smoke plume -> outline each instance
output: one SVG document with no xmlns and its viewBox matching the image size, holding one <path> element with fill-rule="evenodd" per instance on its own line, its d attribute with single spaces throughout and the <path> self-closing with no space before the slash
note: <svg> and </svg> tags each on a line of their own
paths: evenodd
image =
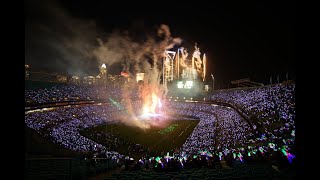
<svg viewBox="0 0 320 180">
<path fill-rule="evenodd" d="M 165 50 L 169 49 L 181 43 L 181 39 L 172 37 L 168 26 L 163 24 L 157 29 L 156 37 L 152 32 L 149 34 L 145 34 L 145 39 L 142 41 L 137 40 L 125 31 L 113 31 L 106 40 L 98 39 L 99 46 L 93 50 L 93 53 L 101 64 L 105 63 L 109 67 L 114 64 L 119 62 L 124 65 L 127 72 L 134 78 L 136 73 L 145 73 L 145 84 L 140 89 L 140 99 L 142 99 L 142 105 L 154 108 L 154 97 L 158 97 L 160 98 L 167 92 L 161 84 L 160 86 L 160 81 L 162 65 L 162 60 L 164 57 Z M 131 105 L 134 103 L 130 96 L 127 86 L 123 86 L 122 93 L 122 98 L 126 100 L 127 109 L 134 118 L 138 116 Z M 130 67 L 134 67 L 130 71 Z"/>
<path fill-rule="evenodd" d="M 171 36 L 170 28 L 163 23 L 149 31 L 149 27 L 139 27 L 135 29 L 116 29 L 108 33 L 104 32 L 98 27 L 94 21 L 73 16 L 62 7 L 52 1 L 40 1 L 32 0 L 37 3 L 27 6 L 27 12 L 32 5 L 32 12 L 35 16 L 26 18 L 26 62 L 31 64 L 31 68 L 39 67 L 39 69 L 49 69 L 74 75 L 86 76 L 91 75 L 95 76 L 99 74 L 98 68 L 105 63 L 107 67 L 107 72 L 115 64 L 122 65 L 121 69 L 125 71 L 132 77 L 137 73 L 145 73 L 145 77 L 146 84 L 141 91 L 142 102 L 154 106 L 150 101 L 156 97 L 160 97 L 167 92 L 160 84 L 162 61 L 165 50 L 170 49 L 182 42 L 181 38 Z M 123 86 L 122 93 L 122 98 L 130 105 L 135 103 L 131 99 L 128 86 Z M 133 117 L 137 116 L 135 111 L 136 107 L 129 107 L 128 109 Z M 44 19 L 33 17 L 45 17 Z"/>
</svg>

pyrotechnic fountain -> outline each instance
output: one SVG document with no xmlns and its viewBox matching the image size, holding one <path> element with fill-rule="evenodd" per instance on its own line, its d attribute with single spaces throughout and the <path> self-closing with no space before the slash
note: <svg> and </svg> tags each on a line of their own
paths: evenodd
<svg viewBox="0 0 320 180">
<path fill-rule="evenodd" d="M 204 53 L 202 60 L 200 56 L 201 55 L 200 48 L 198 48 L 196 43 L 192 58 L 191 59 L 191 65 L 189 62 L 187 50 L 183 47 L 178 50 L 176 60 L 176 76 L 178 79 L 181 75 L 182 77 L 182 78 L 194 80 L 198 79 L 198 76 L 200 76 L 204 82 L 205 77 L 206 67 L 206 57 Z M 181 67 L 182 71 L 180 69 Z"/>
<path fill-rule="evenodd" d="M 139 74 L 137 81 L 143 77 L 143 84 L 138 83 L 134 80 L 127 83 L 121 84 L 121 97 L 117 97 L 125 108 L 126 113 L 126 117 L 120 117 L 121 121 L 127 124 L 134 125 L 145 128 L 149 126 L 145 125 L 147 121 L 164 121 L 165 117 L 165 97 L 168 92 L 167 82 L 182 78 L 187 78 L 193 81 L 200 77 L 204 80 L 205 74 L 205 55 L 202 60 L 200 50 L 195 45 L 195 51 L 191 60 L 187 60 L 188 55 L 185 49 L 179 48 L 177 52 L 171 50 L 181 43 L 181 39 L 172 37 L 168 26 L 162 24 L 158 30 L 158 38 L 153 38 L 147 35 L 145 41 L 136 41 L 129 37 L 127 33 L 114 32 L 105 42 L 98 38 L 99 47 L 95 49 L 93 53 L 101 63 L 108 63 L 103 65 L 109 68 L 112 64 L 117 63 L 123 64 L 123 71 L 128 76 L 134 77 L 134 74 Z M 138 85 L 139 97 L 131 93 Z M 144 124 L 140 125 L 143 120 Z"/>
<path fill-rule="evenodd" d="M 202 60 L 200 56 L 201 52 L 196 43 L 191 61 L 191 65 L 187 63 L 187 57 L 188 55 L 186 49 L 180 47 L 177 52 L 171 51 L 166 50 L 164 54 L 162 71 L 163 77 L 163 82 L 162 87 L 166 88 L 168 82 L 172 81 L 175 79 L 179 79 L 180 75 L 180 65 L 182 70 L 182 78 L 186 79 L 193 80 L 193 81 L 198 79 L 204 81 L 206 73 L 206 57 L 204 53 Z M 144 120 L 148 119 L 149 120 L 160 119 L 164 117 L 165 110 L 163 108 L 162 101 L 162 96 L 165 95 L 161 91 L 159 83 L 153 84 L 145 84 L 139 89 L 140 95 L 141 100 L 142 98 L 142 106 L 141 115 L 137 118 Z"/>
</svg>

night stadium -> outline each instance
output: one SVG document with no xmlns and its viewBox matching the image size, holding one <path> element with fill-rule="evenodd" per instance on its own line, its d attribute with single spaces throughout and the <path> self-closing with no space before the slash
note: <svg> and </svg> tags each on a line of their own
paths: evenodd
<svg viewBox="0 0 320 180">
<path fill-rule="evenodd" d="M 219 34 L 219 30 L 212 34 L 207 31 L 194 35 L 195 30 L 187 31 L 184 26 L 197 26 L 180 20 L 169 15 L 159 19 L 137 14 L 127 22 L 124 17 L 110 14 L 104 16 L 96 12 L 106 4 L 85 3 L 81 1 L 74 7 L 72 2 L 30 0 L 26 3 L 25 90 L 25 179 L 218 179 L 292 179 L 297 175 L 296 122 L 296 101 L 295 97 L 296 85 L 294 66 L 290 61 L 294 58 L 293 45 L 283 47 L 285 40 L 279 40 L 279 44 L 265 49 L 249 43 L 227 40 L 223 43 L 217 37 L 217 43 L 211 42 Z M 219 22 L 228 28 L 232 16 L 222 13 L 225 17 Z M 280 34 L 289 40 L 294 30 L 284 28 Z M 274 51 L 262 59 L 275 59 L 256 62 L 258 52 L 263 53 Z M 223 38 L 241 36 L 226 30 Z M 218 3 L 215 12 L 221 12 L 218 7 L 229 7 Z M 250 50 L 256 50 L 255 55 L 248 55 Z M 261 18 L 270 19 L 276 21 L 271 17 L 261 15 Z M 267 38 L 261 36 L 261 41 L 268 42 Z M 237 51 L 241 46 L 248 51 Z M 193 22 L 206 27 L 203 22 Z M 232 55 L 224 55 L 228 49 Z M 212 18 L 217 16 L 206 12 Z M 43 19 L 35 17 L 43 14 Z M 261 7 L 254 3 L 252 7 Z M 233 13 L 238 11 L 230 7 Z M 242 13 L 243 17 L 252 17 Z M 225 43 L 233 44 L 230 48 Z M 262 25 L 258 23 L 253 27 Z"/>
</svg>

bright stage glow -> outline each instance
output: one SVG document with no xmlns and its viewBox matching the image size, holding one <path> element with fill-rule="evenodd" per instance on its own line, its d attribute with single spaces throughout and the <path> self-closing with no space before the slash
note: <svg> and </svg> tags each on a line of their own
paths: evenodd
<svg viewBox="0 0 320 180">
<path fill-rule="evenodd" d="M 161 108 L 162 106 L 161 100 L 159 99 L 158 103 L 158 107 Z"/>
<path fill-rule="evenodd" d="M 154 118 L 162 116 L 160 115 L 162 114 L 151 113 L 147 112 L 149 113 L 145 113 L 138 117 L 138 119 L 143 120 L 150 120 Z"/>
</svg>

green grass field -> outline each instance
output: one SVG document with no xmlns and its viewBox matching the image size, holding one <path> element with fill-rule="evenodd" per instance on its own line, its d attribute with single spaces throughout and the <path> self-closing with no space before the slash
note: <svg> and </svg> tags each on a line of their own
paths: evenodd
<svg viewBox="0 0 320 180">
<path fill-rule="evenodd" d="M 122 124 L 111 124 L 99 126 L 83 130 L 79 133 L 89 138 L 102 144 L 106 145 L 106 141 L 102 138 L 97 137 L 95 134 L 100 134 L 104 132 L 110 133 L 123 140 L 129 141 L 130 143 L 139 144 L 147 148 L 149 148 L 152 153 L 158 154 L 162 152 L 165 153 L 176 148 L 180 148 L 192 132 L 195 127 L 199 122 L 199 120 L 177 120 L 173 121 L 169 121 L 165 127 L 157 127 L 153 126 L 149 129 L 143 129 L 136 127 L 129 126 Z M 123 154 L 127 154 L 128 148 L 126 145 L 118 147 L 114 150 L 119 152 Z"/>
</svg>

